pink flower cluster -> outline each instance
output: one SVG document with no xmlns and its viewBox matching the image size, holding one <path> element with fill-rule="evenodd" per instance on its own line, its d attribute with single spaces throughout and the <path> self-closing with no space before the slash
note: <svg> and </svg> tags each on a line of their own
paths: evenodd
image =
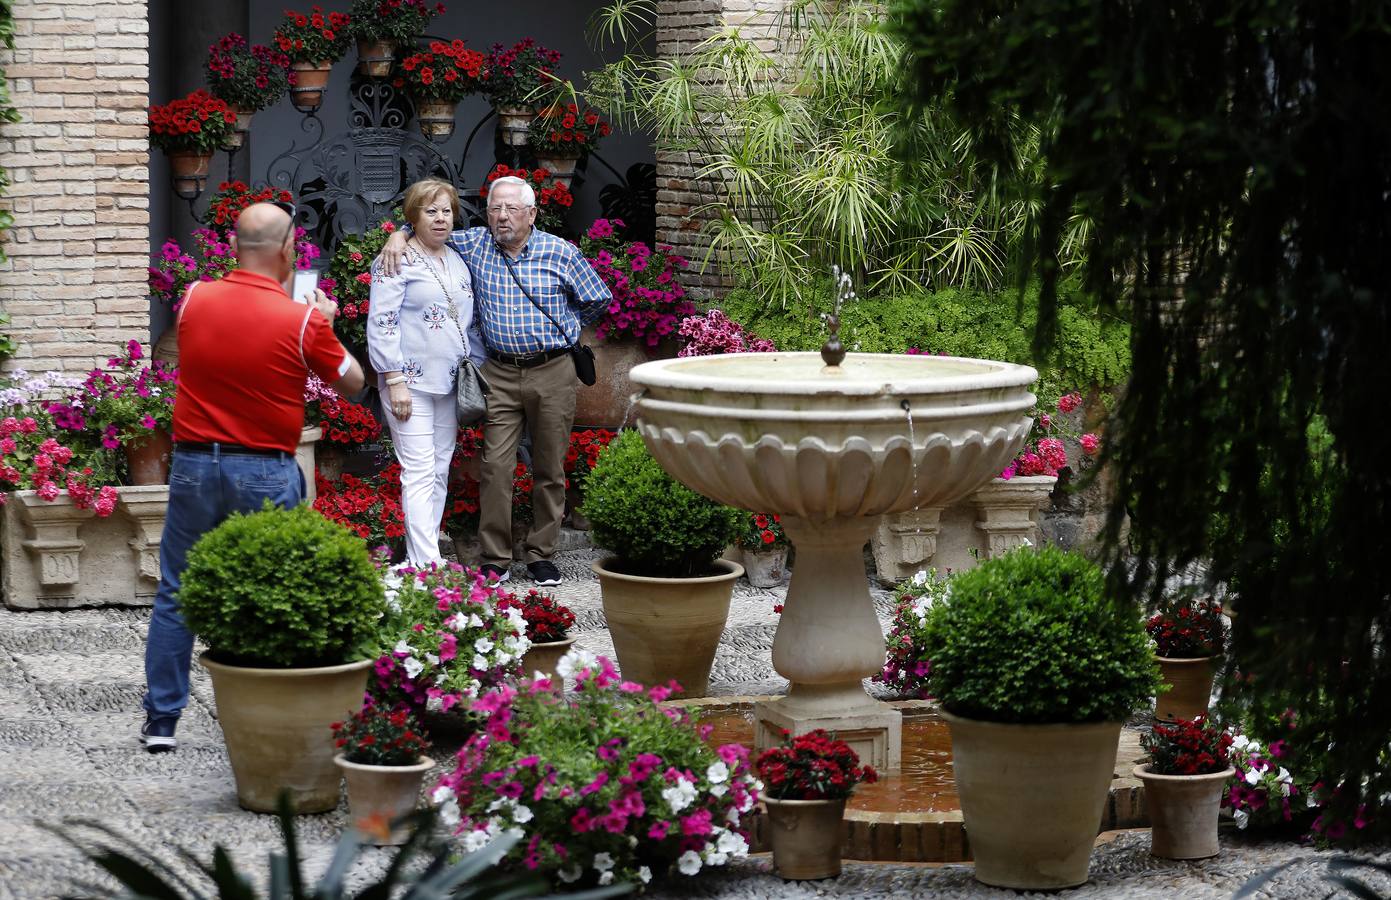
<svg viewBox="0 0 1391 900">
<path fill-rule="evenodd" d="M 148 267 L 148 286 L 151 294 L 177 311 L 187 287 L 194 282 L 217 280 L 239 266 L 230 244 L 211 228 L 200 228 L 193 231 L 196 256 L 183 250 L 175 239 L 169 238 L 154 257 L 154 264 Z M 320 254 L 319 248 L 309 240 L 304 228 L 296 227 L 296 269 L 308 269 Z"/>
<path fill-rule="evenodd" d="M 713 309 L 702 316 L 691 316 L 683 320 L 677 332 L 684 344 L 678 353 L 680 357 L 752 352 L 775 352 L 776 348 L 772 342 L 755 336 L 740 325 L 727 317 L 723 310 Z"/>
<path fill-rule="evenodd" d="M 79 509 L 92 508 L 99 517 L 108 517 L 114 512 L 117 499 L 116 489 L 108 485 L 95 490 L 91 485 L 92 469 L 84 467 L 79 473 L 67 468 L 73 457 L 73 451 L 53 438 L 41 436 L 37 420 L 31 417 L 18 418 L 11 416 L 0 420 L 0 481 L 12 487 L 33 489 L 42 500 L 50 502 L 56 499 L 64 489 L 68 490 L 74 504 Z M 5 501 L 6 495 L 0 492 L 0 504 Z"/>
<path fill-rule="evenodd" d="M 1069 427 L 1070 417 L 1084 406 L 1082 396 L 1075 391 L 1061 395 L 1055 405 L 1056 413 L 1040 412 L 1024 449 L 999 476 L 1006 480 L 1019 476 L 1039 476 L 1056 477 L 1068 464 L 1064 438 L 1076 439 L 1085 457 L 1094 457 L 1100 450 L 1100 438 L 1092 433 L 1081 433 Z"/>
<path fill-rule="evenodd" d="M 642 241 L 623 242 L 617 231 L 625 226 L 622 220 L 598 219 L 590 226 L 580 245 L 591 265 L 610 288 L 613 298 L 595 331 L 601 339 L 614 340 L 629 336 L 654 347 L 665 337 L 674 332 L 680 319 L 695 312 L 695 306 L 687 299 L 677 276 L 679 271 L 688 267 L 687 260 L 670 252 L 672 247 L 660 244 L 655 251 Z"/>
</svg>

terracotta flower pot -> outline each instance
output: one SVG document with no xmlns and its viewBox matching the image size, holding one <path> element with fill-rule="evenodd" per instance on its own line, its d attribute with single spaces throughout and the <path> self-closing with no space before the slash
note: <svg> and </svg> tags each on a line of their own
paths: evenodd
<svg viewBox="0 0 1391 900">
<path fill-rule="evenodd" d="M 631 369 L 654 358 L 643 345 L 631 340 L 600 341 L 590 327 L 582 332 L 581 340 L 591 346 L 595 353 L 596 382 L 593 386 L 578 385 L 574 426 L 578 429 L 588 427 L 618 430 L 631 415 L 633 388 L 629 379 Z"/>
<path fill-rule="evenodd" d="M 780 877 L 791 880 L 811 880 L 837 877 L 841 874 L 842 836 L 845 799 L 807 800 L 780 800 L 764 796 L 762 800 L 767 810 L 774 871 Z"/>
<path fill-rule="evenodd" d="M 1203 775 L 1177 776 L 1152 774 L 1149 765 L 1133 767 L 1133 775 L 1144 783 L 1145 803 L 1151 824 L 1152 838 L 1152 856 L 1178 860 L 1211 858 L 1219 853 L 1218 824 L 1220 803 L 1224 784 L 1236 771 L 1231 766 L 1221 772 Z"/>
<path fill-rule="evenodd" d="M 734 583 L 743 572 L 741 564 L 719 559 L 713 564 L 720 574 L 690 578 L 666 578 L 630 575 L 613 570 L 616 559 L 605 558 L 591 565 L 600 582 L 602 603 L 623 678 L 647 685 L 658 685 L 674 679 L 683 687 L 683 698 L 702 698 L 708 691 L 710 669 L 727 619 Z"/>
<path fill-rule="evenodd" d="M 422 134 L 434 141 L 441 142 L 447 140 L 454 131 L 457 106 L 457 102 L 435 99 L 416 99 L 415 104 L 418 123 Z"/>
<path fill-rule="evenodd" d="M 532 643 L 522 658 L 520 671 L 523 676 L 530 676 L 537 671 L 554 674 L 559 661 L 573 646 L 576 639 L 572 636 L 556 641 Z"/>
<path fill-rule="evenodd" d="M 524 146 L 527 142 L 529 124 L 536 116 L 535 110 L 527 106 L 498 106 L 496 110 L 498 121 L 498 129 L 501 134 L 503 143 L 510 146 Z"/>
<path fill-rule="evenodd" d="M 988 885 L 1025 890 L 1055 890 L 1079 885 L 1087 881 L 1090 855 L 1097 835 L 1115 765 L 1121 723 L 1019 725 L 965 719 L 942 711 L 951 731 L 953 764 L 964 823 L 975 861 L 975 878 Z"/>
<path fill-rule="evenodd" d="M 324 90 L 328 84 L 333 62 L 294 62 L 291 66 L 295 82 L 290 88 L 291 103 L 297 110 L 307 113 L 316 111 L 322 104 Z"/>
<path fill-rule="evenodd" d="M 537 154 L 537 165 L 548 170 L 558 183 L 563 183 L 566 187 L 570 187 L 579 160 L 579 156 L 554 156 Z"/>
<path fill-rule="evenodd" d="M 358 830 L 374 844 L 382 847 L 403 844 L 410 834 L 409 828 L 392 828 L 387 836 L 382 836 L 380 825 L 389 823 L 413 811 L 417 805 L 423 776 L 435 765 L 432 759 L 423 756 L 416 764 L 405 766 L 391 766 L 369 765 L 348 761 L 343 754 L 338 754 L 332 760 L 341 770 L 347 785 L 347 794 L 351 817 Z"/>
<path fill-rule="evenodd" d="M 175 151 L 167 154 L 171 169 L 174 191 L 180 198 L 192 200 L 200 196 L 206 185 L 211 154 L 198 151 Z"/>
<path fill-rule="evenodd" d="M 1171 686 L 1170 690 L 1160 693 L 1156 702 L 1155 718 L 1161 721 L 1172 721 L 1178 719 L 1192 719 L 1208 712 L 1214 677 L 1213 657 L 1184 659 L 1157 657 L 1163 682 Z"/>
<path fill-rule="evenodd" d="M 358 70 L 361 74 L 375 78 L 383 78 L 390 74 L 396 51 L 396 42 L 392 40 L 367 40 L 359 39 L 356 44 L 359 59 Z"/>
<path fill-rule="evenodd" d="M 132 485 L 160 485 L 167 484 L 171 460 L 172 442 L 170 435 L 162 429 L 152 429 L 142 440 L 128 442 L 124 448 Z"/>
<path fill-rule="evenodd" d="M 786 572 L 787 548 L 779 548 L 772 550 L 752 551 L 746 548 L 741 552 L 746 575 L 751 586 L 759 588 L 769 588 L 778 586 L 783 582 Z"/>
<path fill-rule="evenodd" d="M 366 660 L 334 666 L 291 669 L 272 669 L 235 666 L 217 662 L 204 653 L 199 661 L 210 672 L 218 716 L 237 787 L 238 802 L 243 808 L 257 812 L 275 813 L 280 792 L 287 789 L 296 814 L 327 812 L 338 806 L 340 774 L 334 763 L 335 750 L 330 725 L 360 707 L 373 660 Z"/>
<path fill-rule="evenodd" d="M 229 108 L 236 114 L 236 123 L 221 145 L 223 150 L 230 151 L 238 150 L 243 147 L 250 128 L 250 123 L 255 111 L 242 109 L 235 104 L 228 104 Z"/>
</svg>

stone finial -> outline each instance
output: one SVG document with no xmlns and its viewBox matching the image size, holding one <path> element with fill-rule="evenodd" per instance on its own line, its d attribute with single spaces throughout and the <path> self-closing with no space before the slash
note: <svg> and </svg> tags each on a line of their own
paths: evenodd
<svg viewBox="0 0 1391 900">
<path fill-rule="evenodd" d="M 821 349 L 821 355 L 826 365 L 832 367 L 839 367 L 846 356 L 846 352 L 839 338 L 840 321 L 838 315 L 827 316 L 827 322 L 829 329 L 829 337 Z"/>
</svg>

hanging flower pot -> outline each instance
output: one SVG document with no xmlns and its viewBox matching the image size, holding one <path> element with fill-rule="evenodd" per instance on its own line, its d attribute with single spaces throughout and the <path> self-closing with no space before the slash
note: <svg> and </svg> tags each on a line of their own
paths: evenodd
<svg viewBox="0 0 1391 900">
<path fill-rule="evenodd" d="M 175 194 L 184 199 L 196 199 L 205 189 L 212 154 L 196 151 L 175 151 L 167 154 L 170 164 Z"/>
<path fill-rule="evenodd" d="M 579 160 L 579 156 L 560 157 L 537 154 L 537 161 L 538 167 L 548 170 L 553 178 L 559 183 L 564 184 L 567 188 L 571 187 L 576 168 Z"/>
<path fill-rule="evenodd" d="M 327 86 L 332 66 L 331 62 L 294 62 L 291 67 L 295 77 L 295 83 L 290 89 L 292 105 L 298 110 L 305 113 L 316 111 L 322 104 L 324 90 Z"/>
<path fill-rule="evenodd" d="M 527 106 L 498 106 L 496 110 L 498 121 L 498 129 L 502 136 L 503 143 L 510 146 L 526 146 L 529 125 L 536 115 L 535 110 Z"/>
<path fill-rule="evenodd" d="M 229 108 L 236 114 L 236 123 L 224 139 L 220 149 L 227 151 L 236 151 L 243 147 L 250 128 L 250 123 L 255 111 L 243 109 L 235 104 L 229 104 Z"/>
<path fill-rule="evenodd" d="M 358 38 L 357 43 L 358 61 L 358 70 L 360 74 L 375 78 L 382 78 L 390 74 L 397 46 L 396 41 L 389 39 L 368 39 Z"/>
<path fill-rule="evenodd" d="M 222 149 L 233 153 L 244 146 L 252 115 L 279 102 L 289 89 L 290 58 L 285 52 L 262 45 L 249 45 L 244 36 L 235 32 L 225 35 L 210 47 L 206 65 L 206 75 L 211 93 L 225 102 L 235 117 L 235 124 L 220 145 Z"/>
<path fill-rule="evenodd" d="M 433 141 L 442 142 L 448 139 L 454 131 L 457 102 L 439 99 L 417 99 L 415 102 L 418 122 L 421 132 Z"/>
<path fill-rule="evenodd" d="M 580 109 L 576 103 L 563 105 L 555 103 L 538 110 L 537 117 L 529 124 L 528 142 L 535 153 L 539 165 L 551 171 L 557 180 L 569 187 L 579 159 L 593 151 L 599 142 L 611 133 L 611 126 L 599 117 L 597 111 Z"/>
<path fill-rule="evenodd" d="M 1164 683 L 1169 686 L 1169 690 L 1160 693 L 1156 702 L 1155 718 L 1161 721 L 1190 720 L 1208 712 L 1214 678 L 1214 657 L 1183 659 L 1156 657 Z"/>
</svg>

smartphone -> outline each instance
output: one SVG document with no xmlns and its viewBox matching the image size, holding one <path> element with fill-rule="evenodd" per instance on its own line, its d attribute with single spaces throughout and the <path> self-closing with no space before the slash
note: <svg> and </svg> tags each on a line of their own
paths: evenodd
<svg viewBox="0 0 1391 900">
<path fill-rule="evenodd" d="M 310 302 L 308 298 L 318 286 L 319 274 L 315 269 L 303 269 L 295 271 L 292 283 L 291 298 L 298 303 L 305 303 Z"/>
</svg>

